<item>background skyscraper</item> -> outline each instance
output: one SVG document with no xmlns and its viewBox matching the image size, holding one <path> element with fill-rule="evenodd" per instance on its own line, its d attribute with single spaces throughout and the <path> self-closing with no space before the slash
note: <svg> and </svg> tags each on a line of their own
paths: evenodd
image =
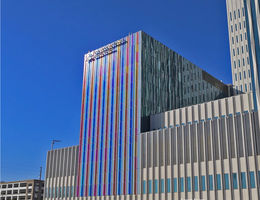
<svg viewBox="0 0 260 200">
<path fill-rule="evenodd" d="M 257 0 L 226 0 L 227 10 L 228 25 L 230 45 L 230 49 L 232 72 L 232 76 L 234 88 L 237 93 L 242 92 L 249 92 L 253 90 L 255 101 L 259 106 L 259 66 L 260 58 L 259 35 L 260 28 L 259 1 Z"/>
</svg>

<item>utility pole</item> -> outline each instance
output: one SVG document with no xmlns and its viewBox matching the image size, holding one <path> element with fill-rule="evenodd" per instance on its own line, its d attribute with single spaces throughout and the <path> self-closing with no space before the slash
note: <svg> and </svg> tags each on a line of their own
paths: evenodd
<svg viewBox="0 0 260 200">
<path fill-rule="evenodd" d="M 41 180 L 42 172 L 42 167 L 40 167 L 40 171 L 39 180 Z"/>
<path fill-rule="evenodd" d="M 51 150 L 53 150 L 53 147 L 55 143 L 60 142 L 62 141 L 60 140 L 52 140 L 51 146 Z"/>
</svg>

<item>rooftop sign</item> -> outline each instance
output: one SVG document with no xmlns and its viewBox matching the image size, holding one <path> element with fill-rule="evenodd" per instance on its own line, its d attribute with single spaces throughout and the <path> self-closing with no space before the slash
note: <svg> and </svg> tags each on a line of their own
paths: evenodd
<svg viewBox="0 0 260 200">
<path fill-rule="evenodd" d="M 95 60 L 103 57 L 112 53 L 116 52 L 116 47 L 120 46 L 128 42 L 127 41 L 124 37 L 123 39 L 116 41 L 99 49 L 98 49 L 87 54 L 86 55 L 86 60 L 89 62 L 91 62 Z"/>
</svg>

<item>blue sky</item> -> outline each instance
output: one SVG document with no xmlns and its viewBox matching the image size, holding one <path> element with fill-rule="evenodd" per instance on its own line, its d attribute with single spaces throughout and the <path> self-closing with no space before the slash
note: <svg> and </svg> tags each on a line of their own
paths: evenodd
<svg viewBox="0 0 260 200">
<path fill-rule="evenodd" d="M 1 181 L 38 178 L 40 165 L 45 171 L 46 153 L 50 148 L 52 139 L 61 139 L 62 143 L 56 144 L 55 148 L 78 144 L 79 138 L 80 112 L 83 64 L 83 57 L 86 52 L 107 44 L 139 30 L 144 31 L 219 79 L 231 84 L 231 74 L 225 1 L 215 0 L 162 0 L 158 1 L 150 0 L 100 0 L 96 1 L 84 0 L 2 0 L 1 11 L 1 91 L 2 98 L 1 111 L 1 171 Z"/>
</svg>

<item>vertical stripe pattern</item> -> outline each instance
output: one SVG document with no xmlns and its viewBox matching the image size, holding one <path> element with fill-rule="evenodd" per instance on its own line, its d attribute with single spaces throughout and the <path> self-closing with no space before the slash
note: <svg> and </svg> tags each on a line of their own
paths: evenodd
<svg viewBox="0 0 260 200">
<path fill-rule="evenodd" d="M 79 175 L 77 181 L 77 196 L 99 196 L 136 194 L 137 172 L 137 136 L 140 132 L 140 104 L 141 100 L 140 89 L 141 66 L 140 43 L 141 40 L 140 31 L 123 39 L 121 43 L 117 42 L 111 44 L 112 51 L 109 52 L 93 59 L 87 59 L 84 70 L 83 83 L 82 101 L 79 156 L 79 166 L 78 164 Z M 107 47 L 96 50 L 101 51 Z"/>
</svg>

